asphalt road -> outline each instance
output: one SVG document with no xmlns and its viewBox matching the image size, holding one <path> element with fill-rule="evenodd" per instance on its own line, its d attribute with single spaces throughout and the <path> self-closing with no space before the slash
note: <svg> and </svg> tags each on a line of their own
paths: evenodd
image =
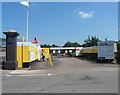
<svg viewBox="0 0 120 95">
<path fill-rule="evenodd" d="M 78 59 L 74 58 L 54 58 L 53 61 L 55 65 L 56 66 L 44 70 L 40 68 L 38 71 L 38 69 L 35 65 L 32 67 L 30 67 L 34 69 L 37 68 L 37 70 L 31 70 L 33 69 L 23 71 L 23 70 L 16 71 L 12 71 L 8 73 L 4 73 L 2 76 L 2 89 L 3 93 L 118 93 L 118 66 L 115 64 L 103 64 L 95 63 L 88 61 Z M 36 63 L 39 64 L 43 64 L 41 63 Z M 58 63 L 56 62 L 60 62 L 60 64 Z"/>
</svg>

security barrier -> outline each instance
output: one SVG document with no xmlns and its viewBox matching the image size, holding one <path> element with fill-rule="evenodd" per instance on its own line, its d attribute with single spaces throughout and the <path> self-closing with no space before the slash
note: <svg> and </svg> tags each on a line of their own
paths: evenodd
<svg viewBox="0 0 120 95">
<path fill-rule="evenodd" d="M 17 42 L 17 54 L 18 68 L 22 68 L 23 66 L 23 64 L 31 62 L 36 60 L 40 60 L 41 58 L 41 54 L 42 50 L 39 44 L 34 44 L 30 42 Z"/>
</svg>

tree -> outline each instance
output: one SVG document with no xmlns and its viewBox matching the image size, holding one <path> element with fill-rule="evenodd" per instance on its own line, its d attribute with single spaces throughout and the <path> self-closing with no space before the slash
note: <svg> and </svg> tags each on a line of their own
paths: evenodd
<svg viewBox="0 0 120 95">
<path fill-rule="evenodd" d="M 117 47 L 119 54 L 120 52 L 120 41 L 118 41 L 117 43 Z"/>
<path fill-rule="evenodd" d="M 97 46 L 97 42 L 100 41 L 99 38 L 95 37 L 97 36 L 91 36 L 93 37 L 88 36 L 88 38 L 84 41 L 85 43 L 81 46 L 85 47 L 96 46 Z"/>
<path fill-rule="evenodd" d="M 105 37 L 105 41 L 108 41 L 107 37 L 106 39 Z"/>
<path fill-rule="evenodd" d="M 51 45 L 45 44 L 40 46 L 43 48 L 47 48 L 52 47 L 59 47 L 57 45 L 53 44 Z"/>
<path fill-rule="evenodd" d="M 50 46 L 51 45 L 43 44 L 45 45 L 41 45 L 41 48 L 49 48 Z"/>
<path fill-rule="evenodd" d="M 81 45 L 76 42 L 72 43 L 73 42 L 66 42 L 63 47 L 80 47 Z"/>
<path fill-rule="evenodd" d="M 118 49 L 117 54 L 117 61 L 120 65 L 120 41 L 116 42 L 117 44 L 117 51 Z"/>
<path fill-rule="evenodd" d="M 73 45 L 75 47 L 80 47 L 81 45 L 76 42 L 74 42 Z"/>
<path fill-rule="evenodd" d="M 53 43 L 51 47 L 58 47 L 58 46 L 54 44 Z"/>
</svg>

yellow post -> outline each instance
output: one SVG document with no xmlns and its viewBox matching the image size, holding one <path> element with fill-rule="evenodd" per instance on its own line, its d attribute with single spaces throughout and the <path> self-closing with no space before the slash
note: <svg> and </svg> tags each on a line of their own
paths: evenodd
<svg viewBox="0 0 120 95">
<path fill-rule="evenodd" d="M 24 36 L 22 36 L 22 42 L 24 42 Z"/>
<path fill-rule="evenodd" d="M 49 54 L 48 62 L 48 66 L 53 66 L 52 59 L 51 61 L 51 56 Z"/>
<path fill-rule="evenodd" d="M 22 60 L 23 57 L 22 46 L 17 46 L 17 58 L 18 64 L 18 68 L 22 68 L 23 66 L 23 58 Z"/>
</svg>

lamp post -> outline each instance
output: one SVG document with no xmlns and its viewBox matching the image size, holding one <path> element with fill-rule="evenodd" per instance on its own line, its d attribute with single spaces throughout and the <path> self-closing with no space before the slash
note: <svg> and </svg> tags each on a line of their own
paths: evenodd
<svg viewBox="0 0 120 95">
<path fill-rule="evenodd" d="M 25 1 L 23 1 L 19 3 L 25 6 L 27 6 L 27 17 L 26 20 L 27 18 L 26 22 L 27 20 L 26 25 L 26 40 L 28 43 L 28 23 L 29 11 L 29 2 Z"/>
<path fill-rule="evenodd" d="M 29 11 L 29 7 L 27 7 L 27 21 L 26 34 L 26 40 L 28 43 L 28 23 Z"/>
</svg>

